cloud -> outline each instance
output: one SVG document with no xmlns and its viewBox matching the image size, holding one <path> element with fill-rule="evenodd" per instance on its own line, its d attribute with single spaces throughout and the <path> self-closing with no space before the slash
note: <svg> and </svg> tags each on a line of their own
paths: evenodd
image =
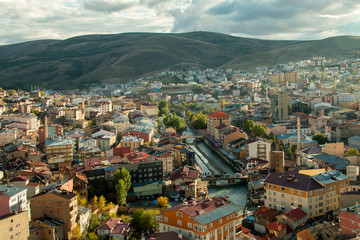
<svg viewBox="0 0 360 240">
<path fill-rule="evenodd" d="M 108 12 L 106 13 L 116 12 L 128 9 L 133 6 L 134 6 L 136 2 L 132 1 L 126 1 L 108 0 L 83 0 L 81 1 L 85 9 L 94 10 L 92 11 Z"/>
<path fill-rule="evenodd" d="M 345 34 L 360 35 L 360 1 L 356 0 L 305 0 L 301 1 L 295 0 L 146 0 L 14 0 L 8 1 L 0 0 L 0 21 L 3 25 L 0 29 L 0 44 L 6 44 L 32 40 L 53 38 L 62 39 L 78 35 L 130 32 L 173 32 L 210 31 L 255 38 L 276 39 L 316 39 Z"/>
</svg>

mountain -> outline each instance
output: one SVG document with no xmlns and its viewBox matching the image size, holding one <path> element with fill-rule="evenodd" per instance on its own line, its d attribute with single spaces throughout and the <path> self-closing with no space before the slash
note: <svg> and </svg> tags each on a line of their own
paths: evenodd
<svg viewBox="0 0 360 240">
<path fill-rule="evenodd" d="M 147 74 L 167 69 L 176 70 L 187 68 L 230 68 L 250 70 L 262 65 L 270 65 L 305 59 L 316 56 L 334 57 L 351 56 L 356 52 L 360 51 L 360 37 L 343 36 L 311 41 L 282 41 L 264 40 L 236 37 L 228 35 L 208 32 L 192 32 L 188 33 L 171 34 L 151 33 L 131 33 L 104 35 L 90 35 L 74 37 L 64 40 L 41 40 L 10 45 L 0 46 L 0 86 L 7 88 L 20 88 L 29 89 L 31 85 L 40 85 L 50 88 L 56 89 L 85 87 L 86 84 L 108 82 L 125 82 L 136 79 Z"/>
</svg>

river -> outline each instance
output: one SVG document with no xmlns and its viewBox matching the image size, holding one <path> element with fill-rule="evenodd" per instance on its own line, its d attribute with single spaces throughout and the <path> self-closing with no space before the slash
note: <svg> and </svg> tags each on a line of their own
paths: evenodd
<svg viewBox="0 0 360 240">
<path fill-rule="evenodd" d="M 189 145 L 193 150 L 196 154 L 196 161 L 199 166 L 204 173 L 211 173 L 215 174 L 222 173 L 228 173 L 232 174 L 236 173 L 236 170 L 226 162 L 213 150 L 209 147 L 203 142 L 199 142 L 196 144 Z M 208 187 L 208 191 L 210 196 L 228 196 L 230 200 L 241 207 L 245 207 L 247 197 L 248 189 L 246 184 L 237 185 L 231 186 L 227 186 L 224 182 L 223 186 L 221 182 L 215 187 Z M 186 131 L 182 135 L 197 135 L 189 126 Z"/>
</svg>

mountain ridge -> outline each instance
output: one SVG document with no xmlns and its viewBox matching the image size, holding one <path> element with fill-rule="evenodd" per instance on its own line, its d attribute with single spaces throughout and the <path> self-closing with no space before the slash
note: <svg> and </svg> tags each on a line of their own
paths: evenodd
<svg viewBox="0 0 360 240">
<path fill-rule="evenodd" d="M 178 69 L 183 66 L 187 68 L 194 67 L 202 69 L 209 68 L 238 68 L 246 70 L 250 70 L 262 65 L 271 65 L 304 59 L 317 56 L 332 57 L 348 57 L 360 51 L 360 37 L 352 36 L 341 36 L 328 38 L 320 40 L 267 40 L 238 37 L 224 34 L 208 32 L 190 32 L 188 33 L 134 33 L 112 34 L 98 34 L 78 36 L 62 40 L 41 40 L 0 46 L 0 85 L 6 88 L 15 87 L 29 89 L 31 85 L 39 84 L 45 87 L 55 89 L 84 87 L 92 83 L 96 84 L 104 82 L 126 82 L 143 76 L 147 74 L 168 69 Z"/>
</svg>

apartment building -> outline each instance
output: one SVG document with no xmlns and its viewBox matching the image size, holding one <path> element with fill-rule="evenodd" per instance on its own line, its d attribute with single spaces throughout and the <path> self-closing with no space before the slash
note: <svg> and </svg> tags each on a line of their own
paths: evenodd
<svg viewBox="0 0 360 240">
<path fill-rule="evenodd" d="M 6 185 L 0 185 L 0 216 L 6 214 L 14 212 L 20 212 L 29 210 L 29 208 L 27 200 L 27 189 L 23 188 L 14 187 Z"/>
<path fill-rule="evenodd" d="M 144 139 L 132 136 L 125 136 L 121 139 L 120 143 L 120 147 L 129 147 L 133 150 L 140 147 L 140 146 L 144 144 Z"/>
<path fill-rule="evenodd" d="M 84 111 L 81 109 L 65 109 L 65 119 L 68 121 L 74 121 L 83 120 L 84 118 Z"/>
<path fill-rule="evenodd" d="M 270 152 L 270 156 L 269 167 L 270 171 L 275 172 L 283 172 L 284 170 L 285 165 L 285 161 L 284 152 L 282 151 L 272 151 Z"/>
<path fill-rule="evenodd" d="M 164 210 L 162 214 L 160 214 L 156 217 L 156 221 L 159 225 L 158 230 L 160 233 L 173 231 L 191 239 L 210 240 L 216 240 L 221 239 L 234 240 L 240 233 L 242 216 L 240 207 L 223 197 L 212 197 L 212 198 L 186 202 L 171 208 Z"/>
<path fill-rule="evenodd" d="M 272 96 L 271 101 L 272 117 L 273 121 L 283 120 L 287 120 L 288 118 L 288 108 L 289 104 L 288 99 L 289 98 L 288 95 L 289 95 L 288 91 L 279 91 L 276 95 Z"/>
<path fill-rule="evenodd" d="M 299 80 L 299 72 L 289 72 L 285 73 L 286 82 L 287 80 L 290 83 L 297 83 Z"/>
<path fill-rule="evenodd" d="M 250 140 L 246 146 L 247 156 L 250 158 L 258 158 L 260 159 L 269 161 L 270 159 L 271 143 L 269 140 L 265 139 L 256 139 L 258 140 L 251 141 Z"/>
<path fill-rule="evenodd" d="M 15 186 L 13 187 L 23 188 L 27 189 L 27 198 L 29 199 L 33 196 L 39 193 L 40 189 L 40 187 L 39 183 L 30 182 L 29 179 L 29 178 L 22 176 L 18 176 L 16 177 L 11 179 L 10 182 Z"/>
<path fill-rule="evenodd" d="M 348 146 L 354 148 L 360 149 L 360 136 L 353 136 L 349 138 L 348 139 Z"/>
<path fill-rule="evenodd" d="M 46 143 L 46 153 L 48 156 L 61 155 L 65 162 L 72 162 L 73 160 L 74 146 L 74 140 L 72 139 L 67 139 L 57 138 L 59 139 L 51 140 L 47 140 Z"/>
<path fill-rule="evenodd" d="M 343 142 L 338 142 L 336 143 L 325 143 L 325 145 L 326 146 L 322 147 L 322 153 L 325 153 L 339 157 L 344 157 L 345 147 Z"/>
<path fill-rule="evenodd" d="M 34 115 L 13 114 L 5 116 L 4 115 L 3 119 L 5 122 L 3 127 L 8 128 L 17 128 L 19 132 L 20 135 L 30 135 L 37 132 L 39 128 L 40 124 L 40 122 L 38 118 Z"/>
<path fill-rule="evenodd" d="M 39 127 L 39 144 L 45 144 L 46 140 L 46 139 L 51 138 L 63 136 L 63 126 L 56 124 L 51 124 L 47 125 L 48 124 Z"/>
<path fill-rule="evenodd" d="M 14 128 L 12 129 L 4 129 L 0 130 L 0 146 L 3 146 L 7 144 L 11 143 L 18 138 L 19 134 L 18 133 L 18 129 Z"/>
<path fill-rule="evenodd" d="M 296 208 L 300 208 L 308 214 L 310 218 L 324 214 L 339 207 L 338 197 L 340 193 L 345 192 L 349 183 L 349 178 L 338 171 L 333 171 L 327 172 L 323 169 L 309 170 L 300 170 L 296 169 L 282 173 L 272 173 L 264 180 L 265 196 L 265 206 L 277 209 L 283 211 L 288 211 Z"/>
<path fill-rule="evenodd" d="M 31 213 L 31 220 L 34 221 L 46 215 L 64 221 L 64 227 L 65 239 L 70 239 L 70 234 L 72 229 L 76 228 L 76 221 L 78 208 L 77 207 L 77 196 L 75 193 L 64 190 L 61 191 L 57 190 L 51 190 L 48 192 L 43 192 L 37 195 L 30 199 Z"/>
<path fill-rule="evenodd" d="M 156 104 L 148 103 L 142 103 L 140 106 L 140 110 L 145 114 L 149 116 L 157 116 L 158 114 L 158 108 Z"/>
<path fill-rule="evenodd" d="M 13 212 L 0 216 L 0 236 L 4 239 L 8 239 L 21 240 L 28 239 L 29 235 L 29 213 L 28 211 L 24 211 L 22 212 Z"/>
<path fill-rule="evenodd" d="M 207 131 L 211 136 L 215 136 L 215 132 L 216 128 L 217 127 L 221 125 L 230 125 L 231 121 L 230 116 L 227 114 L 223 112 L 217 111 L 218 112 L 209 113 L 207 116 Z"/>
</svg>

